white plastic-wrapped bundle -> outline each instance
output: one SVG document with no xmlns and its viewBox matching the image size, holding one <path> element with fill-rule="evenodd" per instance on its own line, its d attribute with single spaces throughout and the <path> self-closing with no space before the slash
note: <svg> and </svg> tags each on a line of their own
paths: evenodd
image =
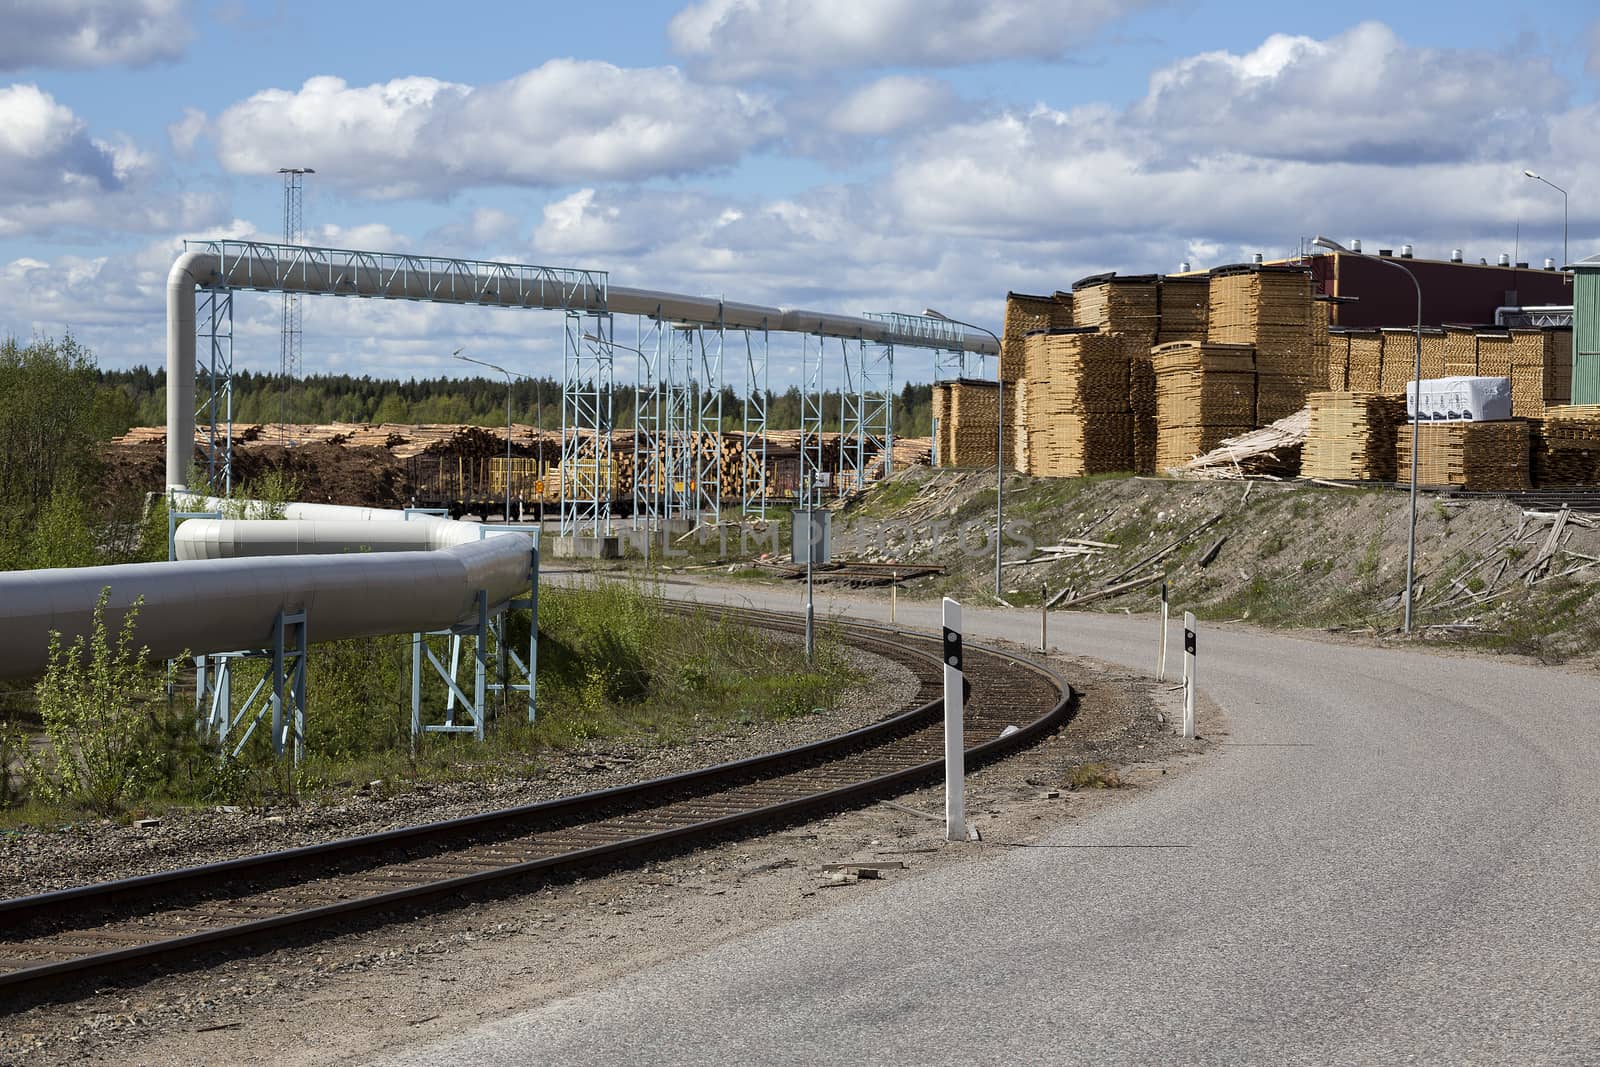
<svg viewBox="0 0 1600 1067">
<path fill-rule="evenodd" d="M 1424 421 L 1496 421 L 1510 419 L 1512 415 L 1511 379 L 1504 377 L 1481 377 L 1455 376 L 1407 383 L 1407 417 Z"/>
</svg>

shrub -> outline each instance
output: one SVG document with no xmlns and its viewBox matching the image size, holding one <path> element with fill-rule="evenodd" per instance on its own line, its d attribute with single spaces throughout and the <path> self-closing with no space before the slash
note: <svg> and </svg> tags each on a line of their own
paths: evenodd
<svg viewBox="0 0 1600 1067">
<path fill-rule="evenodd" d="M 164 753 L 159 721 L 149 713 L 149 706 L 163 699 L 169 679 L 149 669 L 148 648 L 134 646 L 136 619 L 142 598 L 128 609 L 113 643 L 104 617 L 110 590 L 105 588 L 97 600 L 90 634 L 64 646 L 59 632 L 51 633 L 48 669 L 36 688 L 39 711 L 50 746 L 48 753 L 28 763 L 38 788 L 48 799 L 74 803 L 106 815 L 116 811 L 127 801 L 137 799 L 163 779 Z"/>
</svg>

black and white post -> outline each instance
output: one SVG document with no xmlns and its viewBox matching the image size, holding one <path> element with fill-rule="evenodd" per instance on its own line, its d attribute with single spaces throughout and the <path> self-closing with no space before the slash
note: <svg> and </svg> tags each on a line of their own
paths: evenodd
<svg viewBox="0 0 1600 1067">
<path fill-rule="evenodd" d="M 1164 580 L 1161 585 L 1160 596 L 1160 630 L 1158 646 L 1158 681 L 1164 681 L 1167 657 L 1169 619 L 1170 615 L 1168 587 L 1168 583 Z"/>
<path fill-rule="evenodd" d="M 1196 623 L 1194 613 L 1186 611 L 1184 617 L 1184 705 L 1182 735 L 1184 739 L 1195 739 L 1196 733 L 1195 695 L 1197 686 L 1196 677 L 1196 650 L 1197 646 Z"/>
<path fill-rule="evenodd" d="M 961 841 L 967 838 L 964 810 L 964 743 L 962 633 L 962 608 L 956 601 L 947 597 L 943 599 L 943 633 L 946 791 L 946 840 Z"/>
</svg>

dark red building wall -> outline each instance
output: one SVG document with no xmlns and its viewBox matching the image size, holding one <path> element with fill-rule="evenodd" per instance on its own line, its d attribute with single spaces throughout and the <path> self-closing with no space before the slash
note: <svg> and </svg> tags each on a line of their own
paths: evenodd
<svg viewBox="0 0 1600 1067">
<path fill-rule="evenodd" d="M 1414 273 L 1422 289 L 1422 317 L 1424 325 L 1465 324 L 1492 324 L 1497 306 L 1570 305 L 1574 299 L 1570 275 L 1556 271 L 1431 260 L 1392 258 L 1393 262 Z M 1314 290 L 1321 295 L 1358 298 L 1355 302 L 1333 303 L 1333 325 L 1350 328 L 1370 328 L 1413 325 L 1416 320 L 1416 290 L 1398 270 L 1379 261 L 1377 256 L 1331 254 L 1311 257 Z"/>
</svg>

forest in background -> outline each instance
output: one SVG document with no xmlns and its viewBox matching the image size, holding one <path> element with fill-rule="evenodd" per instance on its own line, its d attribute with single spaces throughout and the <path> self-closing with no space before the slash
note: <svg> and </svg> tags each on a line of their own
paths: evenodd
<svg viewBox="0 0 1600 1067">
<path fill-rule="evenodd" d="M 390 380 L 342 375 L 318 375 L 287 382 L 281 375 L 239 371 L 233 377 L 235 423 L 464 423 L 490 427 L 505 424 L 506 386 L 504 380 L 484 377 Z M 98 370 L 98 381 L 112 395 L 107 399 L 120 423 L 153 426 L 165 424 L 165 371 L 139 367 L 129 370 Z M 512 421 L 553 430 L 561 425 L 561 384 L 553 379 L 517 379 L 512 388 Z M 897 436 L 910 437 L 931 435 L 931 384 L 906 383 L 895 397 L 894 426 Z M 768 392 L 768 425 L 776 430 L 800 427 L 800 390 L 793 386 L 784 392 Z M 622 429 L 634 425 L 635 390 L 631 384 L 618 384 L 613 391 L 613 425 Z M 742 426 L 743 401 L 732 388 L 722 390 L 723 429 L 736 430 Z M 824 430 L 839 430 L 842 398 L 836 390 L 823 396 Z"/>
</svg>

